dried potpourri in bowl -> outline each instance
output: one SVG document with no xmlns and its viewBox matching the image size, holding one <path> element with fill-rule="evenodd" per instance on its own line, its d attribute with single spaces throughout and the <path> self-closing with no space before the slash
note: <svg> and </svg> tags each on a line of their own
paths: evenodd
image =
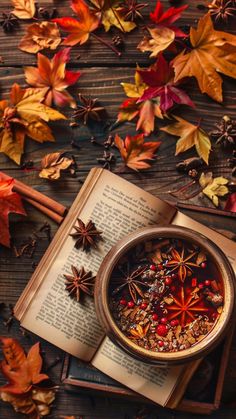
<svg viewBox="0 0 236 419">
<path fill-rule="evenodd" d="M 144 361 L 160 364 L 173 363 L 178 363 L 200 357 L 213 348 L 223 336 L 230 322 L 234 306 L 234 290 L 233 279 L 234 275 L 230 264 L 225 256 L 217 246 L 205 237 L 186 228 L 173 226 L 159 227 L 154 226 L 143 229 L 127 237 L 117 244 L 109 253 L 102 264 L 97 277 L 95 293 L 95 302 L 98 316 L 107 333 L 117 344 L 136 357 Z"/>
</svg>

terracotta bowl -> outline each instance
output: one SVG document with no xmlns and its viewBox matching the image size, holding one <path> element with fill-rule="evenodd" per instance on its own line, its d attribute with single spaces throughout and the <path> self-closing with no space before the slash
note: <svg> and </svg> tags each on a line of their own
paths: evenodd
<svg viewBox="0 0 236 419">
<path fill-rule="evenodd" d="M 142 361 L 162 366 L 178 364 L 196 359 L 204 356 L 216 346 L 230 328 L 234 307 L 234 300 L 235 292 L 234 285 L 235 277 L 230 263 L 222 251 L 210 240 L 204 236 L 187 228 L 174 226 L 152 226 L 143 228 L 127 236 L 117 243 L 109 252 L 102 263 L 97 276 L 95 288 L 95 305 L 98 318 L 106 333 L 113 342 L 123 349 L 130 355 Z M 154 351 L 139 346 L 136 342 L 125 335 L 118 326 L 110 307 L 110 290 L 111 286 L 110 281 L 114 270 L 127 253 L 135 249 L 138 244 L 147 242 L 156 239 L 174 239 L 183 240 L 196 246 L 206 253 L 215 266 L 223 285 L 224 302 L 222 311 L 213 327 L 200 341 L 188 348 L 174 352 Z"/>
</svg>

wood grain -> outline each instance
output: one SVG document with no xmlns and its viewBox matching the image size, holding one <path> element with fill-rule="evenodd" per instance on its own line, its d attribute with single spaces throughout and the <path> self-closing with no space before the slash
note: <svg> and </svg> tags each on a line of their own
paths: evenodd
<svg viewBox="0 0 236 419">
<path fill-rule="evenodd" d="M 40 144 L 28 139 L 22 162 L 30 160 L 34 161 L 34 170 L 23 170 L 5 156 L 0 153 L 0 170 L 35 188 L 68 207 L 71 205 L 90 169 L 98 164 L 97 159 L 103 155 L 102 146 L 92 144 L 90 140 L 93 135 L 100 144 L 111 133 L 118 133 L 122 136 L 135 133 L 135 122 L 114 126 L 120 105 L 125 98 L 120 82 L 133 82 L 134 70 L 137 62 L 143 67 L 151 65 L 147 54 L 143 54 L 136 48 L 145 31 L 140 28 L 124 35 L 114 28 L 109 34 L 100 29 L 100 35 L 106 40 L 111 41 L 112 36 L 119 34 L 125 39 L 125 47 L 120 58 L 116 57 L 114 53 L 94 39 L 84 45 L 72 48 L 69 68 L 81 70 L 82 75 L 76 85 L 69 89 L 71 94 L 77 99 L 77 92 L 99 98 L 99 103 L 106 108 L 106 117 L 101 123 L 71 128 L 68 121 L 51 124 L 56 139 L 55 143 Z M 189 177 L 176 172 L 176 163 L 184 158 L 195 155 L 194 149 L 180 156 L 175 156 L 175 139 L 157 130 L 164 124 L 157 120 L 155 133 L 149 138 L 162 141 L 155 160 L 149 170 L 141 173 L 135 173 L 128 169 L 122 170 L 122 163 L 117 150 L 112 150 L 118 159 L 113 171 L 157 196 L 174 202 L 178 199 L 168 193 L 189 182 Z M 90 398 L 86 396 L 67 393 L 60 387 L 50 418 L 58 418 L 64 415 L 74 415 L 78 418 L 81 414 L 85 419 L 137 419 L 141 405 L 113 399 Z M 25 255 L 17 259 L 12 249 L 0 247 L 0 302 L 14 304 L 23 290 L 34 270 L 35 265 L 39 262 L 48 245 L 47 237 L 42 236 L 38 243 L 32 258 Z M 0 26 L 0 55 L 4 61 L 0 66 L 0 90 L 1 98 L 8 99 L 11 86 L 15 82 L 19 83 L 22 87 L 26 87 L 23 67 L 27 65 L 36 65 L 36 56 L 19 51 L 18 45 L 31 21 L 19 21 L 19 25 L 14 32 L 6 35 Z M 225 114 L 236 118 L 236 81 L 223 76 L 224 101 L 222 105 L 201 94 L 194 79 L 187 81 L 185 86 L 196 106 L 195 111 L 184 106 L 178 111 L 178 115 L 195 122 L 202 118 L 201 126 L 208 131 L 212 130 L 216 122 Z M 39 178 L 40 162 L 44 155 L 54 151 L 65 151 L 74 155 L 79 167 L 78 175 L 74 178 L 64 174 L 58 182 L 51 182 Z M 10 228 L 14 246 L 19 247 L 46 221 L 50 223 L 53 236 L 58 226 L 41 213 L 26 203 L 27 217 L 11 216 Z M 235 399 L 236 377 L 233 366 L 236 360 L 236 338 L 234 338 L 224 389 L 224 400 L 230 407 L 220 409 L 213 417 L 217 419 L 235 418 L 235 408 L 229 404 Z M 200 222 L 227 234 L 236 234 L 236 221 L 229 218 L 184 210 L 185 213 Z M 231 179 L 231 170 L 227 161 L 230 154 L 219 149 L 211 156 L 209 168 L 216 176 L 223 175 Z M 146 419 L 171 419 L 176 418 L 189 419 L 193 416 L 179 412 L 173 413 L 162 408 L 149 406 Z M 27 337 L 22 336 L 17 322 L 8 333 L 0 317 L 0 334 L 17 337 L 27 349 L 39 339 L 31 334 Z M 188 0 L 189 7 L 184 13 L 180 25 L 196 25 L 196 21 L 204 13 L 197 8 L 198 2 Z M 41 339 L 46 364 L 51 362 L 57 356 L 63 356 L 61 351 Z M 51 0 L 50 5 L 57 8 L 59 16 L 73 15 L 70 5 L 70 0 Z M 14 412 L 10 406 L 0 402 L 0 418 L 21 419 L 21 415 Z M 198 195 L 190 201 L 201 206 L 212 206 L 208 198 Z M 57 365 L 49 374 L 58 385 L 61 365 Z M 1 0 L 0 13 L 12 10 L 11 3 L 5 0 Z M 155 5 L 156 1 L 151 0 L 145 12 L 146 18 Z M 67 108 L 65 112 L 70 121 L 73 111 Z M 188 192 L 198 191 L 197 183 Z M 166 9 L 170 5 L 168 0 L 162 1 Z M 42 51 L 51 58 L 54 52 Z M 0 383 L 5 381 L 0 374 Z M 71 142 L 75 143 L 77 147 L 72 147 Z M 41 7 L 45 2 L 39 1 Z M 200 3 L 209 3 L 205 0 Z"/>
</svg>

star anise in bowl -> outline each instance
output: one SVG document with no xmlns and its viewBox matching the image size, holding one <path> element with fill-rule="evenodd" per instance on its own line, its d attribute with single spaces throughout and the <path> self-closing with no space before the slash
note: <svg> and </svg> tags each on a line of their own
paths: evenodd
<svg viewBox="0 0 236 419">
<path fill-rule="evenodd" d="M 82 250 L 86 251 L 90 249 L 92 247 L 97 247 L 97 241 L 102 238 L 101 237 L 102 232 L 97 230 L 95 224 L 90 220 L 86 225 L 81 219 L 77 218 L 77 225 L 74 226 L 75 232 L 69 235 L 76 240 L 75 245 L 76 248 L 78 249 L 82 247 Z"/>
</svg>

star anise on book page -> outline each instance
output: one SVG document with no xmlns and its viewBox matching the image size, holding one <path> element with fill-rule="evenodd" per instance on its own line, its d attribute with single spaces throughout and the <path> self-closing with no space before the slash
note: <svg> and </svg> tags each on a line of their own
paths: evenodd
<svg viewBox="0 0 236 419">
<path fill-rule="evenodd" d="M 121 274 L 122 272 L 123 277 L 121 277 L 117 278 L 119 285 L 113 290 L 112 294 L 114 295 L 121 291 L 126 287 L 127 287 L 131 298 L 136 304 L 138 297 L 138 295 L 143 298 L 144 296 L 143 292 L 142 287 L 148 287 L 148 286 L 142 279 L 142 275 L 145 271 L 146 270 L 146 266 L 142 267 L 139 267 L 132 272 L 130 274 L 129 269 L 129 264 L 127 267 L 127 273 L 125 273 L 120 269 Z M 114 282 L 116 282 L 116 278 L 114 278 Z"/>
<path fill-rule="evenodd" d="M 166 267 L 171 269 L 170 272 L 175 272 L 177 269 L 177 273 L 179 278 L 181 282 L 184 282 L 189 272 L 191 273 L 192 272 L 192 268 L 195 267 L 199 268 L 199 265 L 193 261 L 194 256 L 198 253 L 196 252 L 192 252 L 186 256 L 184 246 L 181 251 L 182 252 L 178 252 L 176 249 L 172 249 L 171 253 L 172 257 L 172 259 L 171 260 L 167 262 Z"/>
<path fill-rule="evenodd" d="M 79 224 L 74 226 L 75 232 L 69 235 L 72 237 L 76 240 L 75 246 L 78 250 L 82 246 L 82 250 L 88 251 L 91 247 L 95 247 L 96 249 L 97 243 L 97 242 L 101 237 L 102 232 L 97 230 L 95 224 L 90 220 L 85 226 L 85 224 L 81 219 L 77 218 L 77 223 Z"/>
<path fill-rule="evenodd" d="M 81 292 L 91 296 L 93 295 L 94 281 L 95 277 L 93 276 L 91 271 L 86 272 L 84 268 L 85 267 L 82 267 L 78 270 L 75 266 L 71 265 L 72 275 L 64 274 L 65 279 L 66 279 L 65 283 L 66 289 L 69 293 L 69 296 L 76 299 L 77 302 L 80 302 Z"/>
</svg>

